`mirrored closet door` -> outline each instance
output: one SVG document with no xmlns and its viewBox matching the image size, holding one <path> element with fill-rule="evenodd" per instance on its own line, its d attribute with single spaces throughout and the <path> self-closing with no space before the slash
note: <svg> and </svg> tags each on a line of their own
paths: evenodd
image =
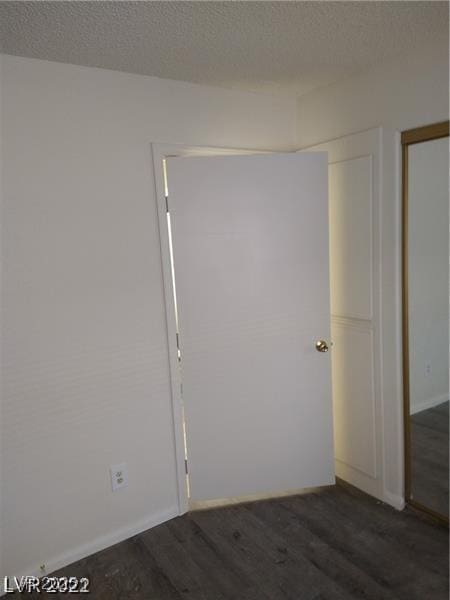
<svg viewBox="0 0 450 600">
<path fill-rule="evenodd" d="M 448 522 L 449 510 L 449 132 L 449 123 L 445 122 L 402 132 L 403 174 L 403 337 L 405 436 L 405 485 L 406 500 L 412 505 Z"/>
</svg>

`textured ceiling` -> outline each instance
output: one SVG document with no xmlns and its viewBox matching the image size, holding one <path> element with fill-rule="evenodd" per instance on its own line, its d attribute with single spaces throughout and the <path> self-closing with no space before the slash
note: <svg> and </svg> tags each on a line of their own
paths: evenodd
<svg viewBox="0 0 450 600">
<path fill-rule="evenodd" d="M 0 2 L 0 50 L 5 53 L 130 72 L 205 84 L 253 91 L 302 93 L 353 74 L 400 54 L 404 54 L 448 32 L 448 2 L 432 1 L 345 2 L 296 1 L 260 2 L 206 2 L 175 1 L 129 2 L 76 1 L 56 2 L 36 1 Z"/>
</svg>

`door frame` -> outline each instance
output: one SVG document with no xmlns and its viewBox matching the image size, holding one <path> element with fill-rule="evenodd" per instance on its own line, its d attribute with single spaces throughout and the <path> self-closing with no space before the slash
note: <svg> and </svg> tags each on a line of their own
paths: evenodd
<svg viewBox="0 0 450 600">
<path fill-rule="evenodd" d="M 167 340 L 173 422 L 174 447 L 176 467 L 176 478 L 179 512 L 180 516 L 189 510 L 189 501 L 187 485 L 187 465 L 185 459 L 185 446 L 183 422 L 182 393 L 182 382 L 178 358 L 177 329 L 176 324 L 173 282 L 172 278 L 170 244 L 168 232 L 165 181 L 163 166 L 163 160 L 172 157 L 217 156 L 274 153 L 291 151 L 232 148 L 163 143 L 151 143 L 150 147 L 152 159 L 155 198 L 157 210 L 161 257 L 161 265 L 164 295 L 164 303 L 166 322 Z"/>
<path fill-rule="evenodd" d="M 409 244 L 408 233 L 408 181 L 409 173 L 408 166 L 409 146 L 419 143 L 449 137 L 449 120 L 407 130 L 401 132 L 402 168 L 402 187 L 401 200 L 402 208 L 401 224 L 402 279 L 402 330 L 403 394 L 403 418 L 404 440 L 404 486 L 405 502 L 417 509 L 430 515 L 448 526 L 449 522 L 448 516 L 443 515 L 411 498 L 411 485 L 412 481 L 411 464 L 411 436 L 410 413 L 410 372 L 409 349 L 409 316 L 408 261 Z"/>
</svg>

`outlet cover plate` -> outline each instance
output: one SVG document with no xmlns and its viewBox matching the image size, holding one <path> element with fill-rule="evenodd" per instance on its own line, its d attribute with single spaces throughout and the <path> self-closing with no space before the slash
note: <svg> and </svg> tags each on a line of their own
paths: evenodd
<svg viewBox="0 0 450 600">
<path fill-rule="evenodd" d="M 110 468 L 111 483 L 112 491 L 116 491 L 127 486 L 128 484 L 128 476 L 127 467 L 126 463 L 119 463 L 121 464 L 111 465 Z"/>
</svg>

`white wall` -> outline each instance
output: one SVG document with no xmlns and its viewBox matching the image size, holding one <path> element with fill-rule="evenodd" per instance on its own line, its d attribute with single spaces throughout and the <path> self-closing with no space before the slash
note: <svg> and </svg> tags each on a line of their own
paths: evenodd
<svg viewBox="0 0 450 600">
<path fill-rule="evenodd" d="M 434 406 L 449 399 L 449 264 L 448 260 L 449 246 L 449 146 L 448 137 L 411 145 L 408 149 L 408 278 L 410 405 L 411 414 Z"/>
<path fill-rule="evenodd" d="M 305 147 L 378 126 L 382 126 L 382 178 L 381 229 L 381 365 L 382 425 L 377 431 L 377 444 L 382 447 L 383 463 L 381 473 L 384 500 L 400 506 L 403 496 L 403 423 L 401 365 L 400 209 L 400 144 L 399 131 L 448 119 L 448 39 L 444 38 L 406 58 L 397 59 L 363 74 L 315 91 L 300 98 L 298 102 L 297 141 L 299 146 Z"/>
<path fill-rule="evenodd" d="M 2 574 L 31 573 L 45 562 L 48 571 L 177 513 L 176 478 L 160 253 L 150 154 L 150 141 L 256 148 L 291 149 L 295 140 L 295 100 L 223 90 L 109 71 L 8 56 L 2 56 L 3 197 L 2 252 L 4 259 L 2 310 L 3 394 L 1 444 L 2 467 L 2 547 L 7 549 Z M 129 467 L 129 487 L 113 494 L 110 490 L 108 466 L 125 461 Z"/>
</svg>

